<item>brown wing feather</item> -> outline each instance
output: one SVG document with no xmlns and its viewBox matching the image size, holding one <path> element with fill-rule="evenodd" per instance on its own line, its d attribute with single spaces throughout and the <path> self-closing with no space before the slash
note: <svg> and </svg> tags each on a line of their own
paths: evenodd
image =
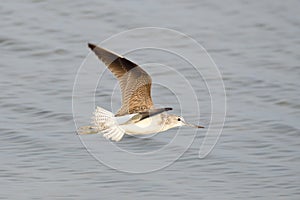
<svg viewBox="0 0 300 200">
<path fill-rule="evenodd" d="M 102 61 L 103 61 L 108 68 L 114 75 L 118 79 L 122 94 L 122 106 L 117 113 L 116 116 L 120 116 L 128 114 L 146 111 L 150 109 L 153 105 L 151 97 L 151 87 L 152 81 L 150 76 L 140 67 L 136 64 L 125 58 L 121 56 L 92 44 L 87 44 L 91 49 L 98 57 Z"/>
</svg>

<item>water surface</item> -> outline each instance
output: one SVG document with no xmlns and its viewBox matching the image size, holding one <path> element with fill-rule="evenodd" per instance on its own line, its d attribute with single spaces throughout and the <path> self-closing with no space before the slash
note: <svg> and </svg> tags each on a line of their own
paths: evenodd
<svg viewBox="0 0 300 200">
<path fill-rule="evenodd" d="M 1 116 L 0 153 L 1 162 L 0 173 L 0 199 L 176 199 L 300 199 L 300 166 L 299 137 L 300 101 L 299 97 L 300 19 L 298 12 L 299 5 L 298 1 L 195 1 L 152 1 L 147 2 L 133 1 L 129 2 L 117 1 L 75 1 L 66 2 L 58 1 L 2 1 L 0 8 L 1 21 L 0 44 L 1 61 L 0 86 L 1 90 L 0 101 Z M 214 59 L 222 74 L 227 94 L 227 115 L 225 127 L 218 143 L 213 152 L 205 159 L 198 159 L 199 148 L 204 136 L 199 134 L 191 146 L 180 159 L 170 166 L 156 172 L 143 174 L 129 174 L 114 170 L 98 162 L 88 153 L 75 133 L 75 127 L 72 114 L 72 90 L 77 70 L 88 52 L 86 43 L 91 41 L 97 43 L 124 30 L 147 26 L 155 26 L 169 28 L 188 34 L 204 46 Z M 175 132 L 170 130 L 169 134 L 160 134 L 149 140 L 126 138 L 120 145 L 124 148 L 134 151 L 141 152 L 161 147 Z M 176 103 L 175 99 L 160 99 L 169 92 L 154 85 L 153 93 L 158 102 L 172 101 Z M 106 78 L 109 86 L 96 94 L 104 102 L 110 98 L 108 91 L 114 78 Z M 133 55 L 136 61 L 146 61 L 147 50 Z M 203 110 L 203 124 L 208 122 L 209 110 Z M 168 155 L 161 155 L 162 160 L 172 156 L 172 152 Z M 191 70 L 190 79 L 196 79 Z M 207 103 L 207 99 L 203 98 L 202 106 Z M 124 49 L 125 41 L 119 48 Z"/>
</svg>

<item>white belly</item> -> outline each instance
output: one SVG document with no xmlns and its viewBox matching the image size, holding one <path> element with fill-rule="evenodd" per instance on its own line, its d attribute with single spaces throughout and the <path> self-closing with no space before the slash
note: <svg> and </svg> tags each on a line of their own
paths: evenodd
<svg viewBox="0 0 300 200">
<path fill-rule="evenodd" d="M 145 119 L 137 123 L 133 124 L 120 125 L 121 128 L 125 130 L 126 134 L 131 135 L 140 135 L 156 133 L 161 132 L 167 130 L 167 129 L 164 122 L 163 124 L 163 120 L 161 116 L 162 115 L 155 115 L 155 116 Z"/>
</svg>

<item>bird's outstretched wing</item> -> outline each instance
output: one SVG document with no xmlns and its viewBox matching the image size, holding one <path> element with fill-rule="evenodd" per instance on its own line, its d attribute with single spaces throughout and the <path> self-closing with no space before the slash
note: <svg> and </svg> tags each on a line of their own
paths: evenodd
<svg viewBox="0 0 300 200">
<path fill-rule="evenodd" d="M 122 106 L 118 111 L 115 116 L 120 116 L 128 114 L 144 112 L 149 110 L 153 107 L 153 103 L 151 97 L 151 87 L 152 81 L 150 76 L 140 67 L 136 64 L 125 58 L 124 57 L 105 49 L 89 43 L 88 46 L 108 68 L 114 75 L 118 79 L 121 90 L 122 96 Z"/>
</svg>

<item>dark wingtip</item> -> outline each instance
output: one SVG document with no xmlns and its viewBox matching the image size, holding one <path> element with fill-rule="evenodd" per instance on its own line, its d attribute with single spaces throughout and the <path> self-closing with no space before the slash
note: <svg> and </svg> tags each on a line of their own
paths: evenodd
<svg viewBox="0 0 300 200">
<path fill-rule="evenodd" d="M 173 108 L 164 108 L 165 111 L 173 110 Z"/>
<path fill-rule="evenodd" d="M 89 43 L 88 42 L 88 46 L 92 51 L 96 46 L 96 45 Z"/>
<path fill-rule="evenodd" d="M 197 125 L 197 128 L 206 128 L 203 126 Z"/>
</svg>

